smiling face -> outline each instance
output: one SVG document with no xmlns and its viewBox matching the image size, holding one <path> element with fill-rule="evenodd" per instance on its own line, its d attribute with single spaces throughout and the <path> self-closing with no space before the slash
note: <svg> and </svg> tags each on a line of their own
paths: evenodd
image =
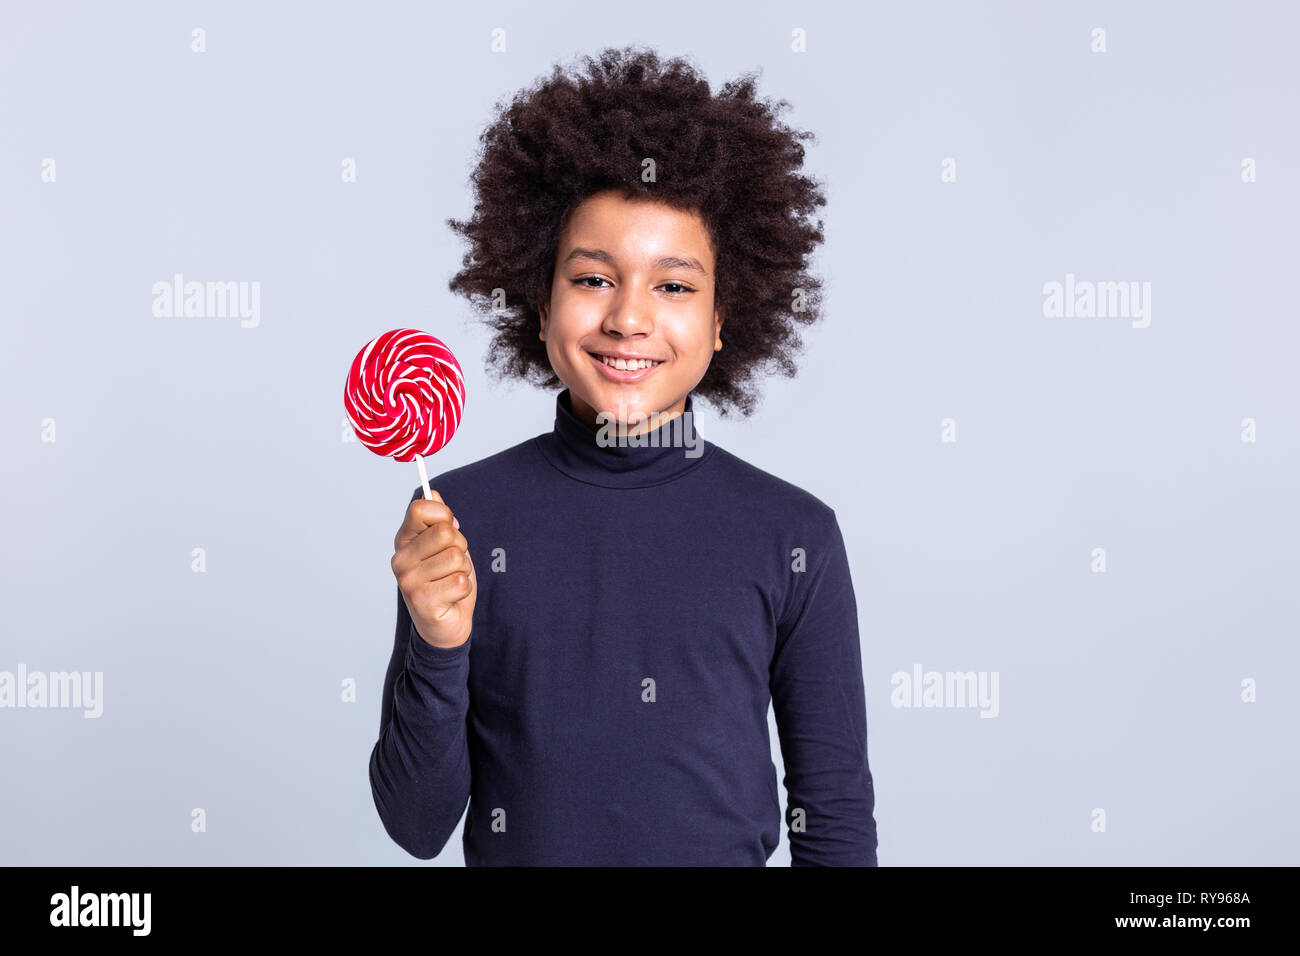
<svg viewBox="0 0 1300 956">
<path fill-rule="evenodd" d="M 606 412 L 621 422 L 633 423 L 627 432 L 634 434 L 648 427 L 645 417 L 654 412 L 671 417 L 684 411 L 686 397 L 705 375 L 714 351 L 720 349 L 721 313 L 715 309 L 714 256 L 708 233 L 700 217 L 649 199 L 626 199 L 621 192 L 612 190 L 592 195 L 573 211 L 559 239 L 549 302 L 539 304 L 541 331 L 551 366 L 570 391 L 574 413 L 596 429 L 598 412 Z"/>
</svg>

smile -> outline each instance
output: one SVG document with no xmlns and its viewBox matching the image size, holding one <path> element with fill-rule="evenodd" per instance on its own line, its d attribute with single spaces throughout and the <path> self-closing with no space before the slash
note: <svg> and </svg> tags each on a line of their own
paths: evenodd
<svg viewBox="0 0 1300 956">
<path fill-rule="evenodd" d="M 593 353 L 588 353 L 603 375 L 611 381 L 622 382 L 640 381 L 652 374 L 664 361 L 645 358 L 619 358 Z"/>
</svg>

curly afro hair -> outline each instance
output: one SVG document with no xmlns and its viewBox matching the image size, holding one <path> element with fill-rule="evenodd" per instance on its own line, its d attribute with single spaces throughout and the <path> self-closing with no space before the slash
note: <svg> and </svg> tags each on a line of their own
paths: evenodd
<svg viewBox="0 0 1300 956">
<path fill-rule="evenodd" d="M 471 219 L 446 221 L 470 246 L 449 288 L 467 297 L 495 332 L 489 350 L 489 368 L 544 387 L 560 386 L 541 340 L 538 305 L 550 295 L 558 241 L 570 211 L 594 193 L 615 187 L 629 198 L 650 198 L 701 216 L 715 255 L 715 305 L 723 314 L 722 343 L 693 394 L 705 399 L 724 416 L 737 408 L 747 417 L 758 403 L 755 379 L 767 370 L 793 377 L 798 370 L 791 356 L 803 349 L 797 326 L 815 323 L 821 314 L 822 282 L 807 271 L 807 259 L 824 238 L 822 221 L 811 217 L 826 201 L 818 181 L 801 174 L 805 140 L 816 142 L 814 134 L 790 129 L 777 116 L 791 104 L 758 99 L 754 73 L 744 74 L 712 95 L 708 83 L 684 57 L 662 61 L 651 49 L 627 47 L 580 58 L 585 69 L 568 75 L 561 67 L 514 97 L 483 132 L 472 181 L 476 199 Z M 656 181 L 643 182 L 644 160 L 653 159 Z"/>
</svg>

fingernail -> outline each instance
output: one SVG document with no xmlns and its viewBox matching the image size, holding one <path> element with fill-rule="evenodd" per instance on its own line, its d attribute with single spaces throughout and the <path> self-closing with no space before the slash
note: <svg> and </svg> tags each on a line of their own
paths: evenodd
<svg viewBox="0 0 1300 956">
<path fill-rule="evenodd" d="M 458 519 L 453 516 L 453 524 L 455 528 L 459 529 L 460 525 Z"/>
</svg>

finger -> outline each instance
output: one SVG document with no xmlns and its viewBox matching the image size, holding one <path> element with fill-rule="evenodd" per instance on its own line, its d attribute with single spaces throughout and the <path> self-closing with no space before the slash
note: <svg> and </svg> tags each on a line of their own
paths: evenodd
<svg viewBox="0 0 1300 956">
<path fill-rule="evenodd" d="M 391 563 L 394 573 L 400 575 L 407 569 L 414 567 L 427 558 L 447 549 L 454 549 L 468 553 L 468 543 L 464 536 L 446 521 L 441 521 L 427 527 L 414 537 L 401 544 L 394 554 Z"/>
<path fill-rule="evenodd" d="M 435 620 L 440 620 L 450 612 L 456 604 L 469 596 L 473 591 L 467 575 L 458 572 L 443 578 L 420 585 L 414 592 L 416 609 L 421 613 Z"/>
<path fill-rule="evenodd" d="M 424 531 L 427 527 L 438 522 L 455 522 L 455 516 L 442 500 L 432 501 L 421 498 L 413 501 L 409 504 L 402 523 L 394 539 L 394 550 L 400 549 L 402 545 Z"/>
<path fill-rule="evenodd" d="M 415 565 L 407 572 L 410 583 L 417 585 L 428 582 L 440 581 L 453 575 L 463 575 L 469 580 L 472 569 L 472 563 L 467 552 L 454 547 L 450 547 L 425 558 Z"/>
<path fill-rule="evenodd" d="M 449 547 L 468 552 L 468 543 L 464 535 L 447 521 L 440 521 L 430 526 L 405 543 L 402 550 L 410 551 L 413 564 Z"/>
</svg>

